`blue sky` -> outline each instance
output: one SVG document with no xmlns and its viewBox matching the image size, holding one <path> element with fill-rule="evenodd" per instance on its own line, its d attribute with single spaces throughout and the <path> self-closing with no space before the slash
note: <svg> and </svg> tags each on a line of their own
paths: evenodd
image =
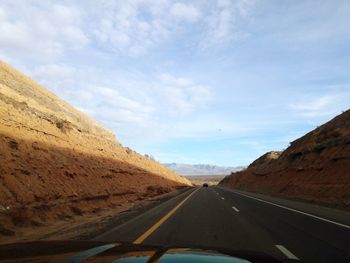
<svg viewBox="0 0 350 263">
<path fill-rule="evenodd" d="M 162 162 L 205 163 L 223 165 L 246 165 L 267 151 L 285 149 L 290 142 L 349 108 L 350 96 L 350 1 L 345 0 L 303 1 L 244 0 L 226 1 L 222 0 L 174 1 L 165 0 L 131 1 L 30 1 L 3 0 L 0 4 L 0 57 L 36 80 L 71 104 L 114 131 L 119 142 L 144 154 L 150 154 Z"/>
</svg>

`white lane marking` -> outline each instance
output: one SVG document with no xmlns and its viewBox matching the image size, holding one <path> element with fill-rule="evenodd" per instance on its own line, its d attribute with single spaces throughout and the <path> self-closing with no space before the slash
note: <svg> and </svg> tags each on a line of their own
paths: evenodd
<svg viewBox="0 0 350 263">
<path fill-rule="evenodd" d="M 239 211 L 236 207 L 232 206 L 232 207 L 236 212 L 240 212 Z"/>
<path fill-rule="evenodd" d="M 298 213 L 315 218 L 326 222 L 330 223 L 346 228 L 350 229 L 350 226 L 330 220 L 320 217 L 315 215 L 300 211 L 295 209 L 280 205 L 267 201 L 257 198 L 253 197 L 243 194 L 235 192 L 233 192 L 239 195 L 240 195 L 253 199 L 266 203 L 282 208 Z"/>
<path fill-rule="evenodd" d="M 224 197 L 221 197 L 222 200 L 224 200 Z"/>
<path fill-rule="evenodd" d="M 295 255 L 282 245 L 275 245 L 282 253 L 290 259 L 300 260 L 299 259 L 299 258 L 295 256 Z"/>
</svg>

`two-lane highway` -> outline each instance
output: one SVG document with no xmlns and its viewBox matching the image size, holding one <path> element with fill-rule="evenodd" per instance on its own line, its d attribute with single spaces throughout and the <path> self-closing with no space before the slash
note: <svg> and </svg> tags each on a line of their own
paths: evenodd
<svg viewBox="0 0 350 263">
<path fill-rule="evenodd" d="M 201 188 L 192 189 L 173 198 L 104 234 L 96 239 L 104 241 L 126 241 L 154 245 L 191 247 L 195 246 L 229 248 L 227 249 L 261 252 L 280 258 L 299 259 L 306 262 L 350 262 L 350 227 L 345 223 L 332 220 L 305 211 L 308 207 L 307 203 L 304 210 L 297 209 L 292 201 L 285 200 L 283 204 L 249 194 L 218 187 Z"/>
</svg>

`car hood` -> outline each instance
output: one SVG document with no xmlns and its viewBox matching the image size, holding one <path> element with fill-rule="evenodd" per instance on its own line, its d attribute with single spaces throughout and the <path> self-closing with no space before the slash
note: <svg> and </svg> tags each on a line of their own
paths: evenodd
<svg viewBox="0 0 350 263">
<path fill-rule="evenodd" d="M 58 262 L 67 263 L 90 262 L 133 262 L 137 263 L 146 262 L 160 262 L 164 263 L 181 262 L 214 262 L 223 263 L 272 262 L 296 262 L 288 259 L 277 259 L 265 254 L 259 253 L 252 251 L 238 251 L 219 248 L 197 247 L 170 247 L 160 246 L 140 245 L 122 242 L 111 243 L 94 241 L 37 241 L 33 242 L 28 242 L 0 245 L 0 261 L 13 262 Z"/>
</svg>

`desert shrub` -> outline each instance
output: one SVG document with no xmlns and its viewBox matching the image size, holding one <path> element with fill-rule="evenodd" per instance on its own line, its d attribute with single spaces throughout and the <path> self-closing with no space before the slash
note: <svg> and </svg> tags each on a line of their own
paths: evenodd
<svg viewBox="0 0 350 263">
<path fill-rule="evenodd" d="M 36 220 L 31 220 L 30 223 L 31 225 L 37 227 L 44 226 L 44 224 Z"/>
<path fill-rule="evenodd" d="M 79 216 L 83 215 L 83 212 L 80 208 L 72 206 L 71 205 L 70 209 L 74 214 Z"/>
<path fill-rule="evenodd" d="M 0 225 L 0 235 L 11 236 L 12 236 L 16 233 L 14 231 L 6 228 Z"/>
<path fill-rule="evenodd" d="M 127 154 L 131 154 L 132 152 L 132 150 L 128 147 L 126 147 L 126 152 Z"/>
<path fill-rule="evenodd" d="M 342 133 L 338 131 L 334 131 L 330 133 L 329 137 L 334 138 L 340 137 L 342 134 Z"/>
<path fill-rule="evenodd" d="M 13 224 L 17 226 L 24 226 L 29 224 L 30 223 L 28 214 L 25 208 L 20 208 L 16 209 L 12 209 L 8 212 Z"/>
<path fill-rule="evenodd" d="M 43 212 L 52 210 L 51 209 L 51 207 L 47 204 L 39 204 L 41 205 L 34 206 L 33 209 Z M 42 201 L 45 199 L 35 196 L 35 200 L 38 201 Z"/>
<path fill-rule="evenodd" d="M 293 153 L 289 155 L 289 159 L 292 161 L 294 161 L 301 158 L 303 155 L 303 153 L 301 152 L 297 152 Z"/>
<path fill-rule="evenodd" d="M 166 192 L 170 192 L 170 189 L 169 188 L 159 187 L 158 187 L 156 191 L 158 195 L 168 193 Z"/>
<path fill-rule="evenodd" d="M 92 213 L 98 213 L 102 211 L 102 208 L 98 207 L 96 209 L 95 207 L 92 211 Z"/>
<path fill-rule="evenodd" d="M 61 131 L 65 133 L 66 132 L 72 129 L 71 123 L 67 121 L 63 120 L 58 120 L 60 121 L 56 121 L 56 123 L 55 123 L 57 128 L 61 130 Z"/>
<path fill-rule="evenodd" d="M 145 189 L 149 192 L 152 192 L 156 190 L 156 188 L 155 187 L 150 185 L 151 186 L 149 186 Z"/>
<path fill-rule="evenodd" d="M 313 149 L 314 152 L 320 153 L 326 148 L 325 144 L 317 144 Z"/>
<path fill-rule="evenodd" d="M 10 140 L 8 143 L 8 144 L 11 149 L 18 150 L 19 146 L 17 142 L 14 140 Z"/>
<path fill-rule="evenodd" d="M 145 154 L 144 157 L 146 157 L 148 159 L 155 161 L 155 160 L 154 156 L 147 154 Z"/>
</svg>

